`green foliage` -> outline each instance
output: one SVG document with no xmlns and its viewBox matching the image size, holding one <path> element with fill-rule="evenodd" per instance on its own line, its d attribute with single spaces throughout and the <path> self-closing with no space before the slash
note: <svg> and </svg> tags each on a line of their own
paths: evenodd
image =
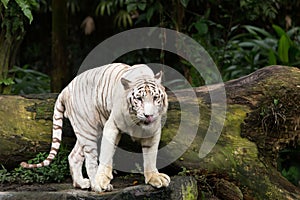
<svg viewBox="0 0 300 200">
<path fill-rule="evenodd" d="M 282 176 L 292 183 L 297 186 L 300 186 L 300 165 L 299 161 L 300 151 L 300 147 L 298 146 L 294 147 L 288 148 L 282 150 L 279 152 L 279 156 L 277 161 L 278 165 L 278 170 L 281 172 Z"/>
<path fill-rule="evenodd" d="M 268 0 L 264 1 L 256 0 L 239 0 L 241 10 L 244 12 L 246 12 L 247 17 L 251 20 L 256 20 L 261 17 L 270 19 L 274 19 L 276 16 L 278 12 L 278 8 L 277 7 L 280 0 Z"/>
<path fill-rule="evenodd" d="M 8 94 L 32 94 L 49 93 L 50 91 L 50 77 L 47 75 L 37 71 L 29 68 L 29 65 L 24 65 L 22 68 L 15 66 L 8 72 L 13 75 L 10 76 L 12 77 L 4 78 L 0 79 L 0 85 L 9 86 L 8 88 L 7 86 L 5 93 Z"/>
<path fill-rule="evenodd" d="M 268 32 L 264 29 L 248 25 L 242 26 L 242 28 L 247 31 L 233 36 L 232 36 L 224 50 L 224 62 L 222 68 L 223 76 L 225 80 L 239 77 L 250 73 L 260 68 L 265 66 L 279 64 L 291 66 L 300 66 L 300 52 L 299 40 L 300 36 L 300 27 L 296 27 L 288 31 L 285 31 L 277 25 L 272 25 L 275 34 Z"/>
<path fill-rule="evenodd" d="M 2 84 L 6 86 L 13 85 L 15 83 L 12 78 L 7 78 L 3 79 L 0 79 L 0 86 Z"/>
<path fill-rule="evenodd" d="M 9 0 L 1 0 L 1 2 L 5 8 L 6 10 L 7 8 L 7 7 Z"/>
<path fill-rule="evenodd" d="M 125 0 L 109 0 L 107 1 L 100 1 L 96 9 L 96 15 L 100 15 L 102 16 L 106 14 L 109 16 L 115 14 L 114 19 L 114 23 L 117 27 L 122 28 L 126 28 L 132 26 L 133 24 L 132 18 L 133 18 L 136 9 L 145 9 L 146 2 L 145 1 Z"/>
<path fill-rule="evenodd" d="M 26 65 L 21 68 L 15 66 L 10 72 L 14 74 L 15 78 L 13 79 L 14 83 L 12 86 L 12 91 L 10 91 L 14 94 L 26 94 L 45 93 L 49 93 L 50 91 L 50 77 L 47 75 L 37 71 L 31 69 L 30 70 L 28 65 Z"/>
<path fill-rule="evenodd" d="M 35 0 L 14 0 L 17 4 L 21 10 L 25 17 L 26 16 L 28 19 L 30 24 L 33 20 L 32 9 L 37 9 L 39 6 L 38 2 Z M 9 4 L 9 2 L 12 0 L 1 0 L 0 5 L 1 7 L 1 2 L 5 9 L 9 9 L 12 7 Z"/>
<path fill-rule="evenodd" d="M 22 15 L 20 15 L 20 9 L 15 2 L 13 2 L 8 5 L 10 6 L 3 10 L 1 3 L 0 4 L 0 13 L 3 17 L 4 18 L 0 21 L 1 23 L 1 32 L 4 31 L 6 39 L 7 38 L 12 38 L 12 35 L 25 32 L 24 26 L 25 26 Z"/>
<path fill-rule="evenodd" d="M 172 0 L 165 1 L 153 0 L 145 1 L 147 0 L 111 0 L 105 1 L 101 0 L 96 9 L 96 14 L 102 16 L 106 14 L 109 16 L 114 15 L 114 22 L 117 27 L 122 28 L 127 28 L 133 26 L 134 22 L 133 20 L 136 19 L 135 24 L 139 24 L 145 21 L 149 24 L 155 16 L 156 13 L 160 18 L 165 18 L 161 16 L 169 17 L 168 23 L 173 25 L 174 28 L 177 20 L 173 16 L 174 11 L 168 6 L 173 6 L 177 3 L 181 5 L 186 9 L 189 3 L 189 0 L 180 0 L 179 2 Z"/>
<path fill-rule="evenodd" d="M 33 18 L 32 12 L 31 11 L 32 7 L 38 7 L 38 3 L 34 0 L 15 0 L 17 4 L 18 4 L 22 11 L 24 15 L 28 18 L 30 23 L 32 22 Z"/>
<path fill-rule="evenodd" d="M 178 174 L 180 176 L 186 176 L 190 174 L 192 172 L 185 167 L 180 167 L 182 168 L 182 172 L 181 170 Z"/>
<path fill-rule="evenodd" d="M 18 51 L 19 46 L 22 41 L 25 34 L 26 33 L 25 28 L 28 23 L 28 19 L 30 24 L 33 19 L 32 13 L 32 9 L 38 8 L 39 5 L 36 0 L 0 0 L 0 36 L 1 34 L 0 43 L 0 61 L 1 59 L 0 68 L 0 93 L 4 93 L 6 94 L 10 93 L 11 86 L 13 83 L 12 78 L 8 76 L 9 69 L 15 64 L 16 59 L 16 55 Z"/>
<path fill-rule="evenodd" d="M 80 8 L 78 0 L 68 0 L 67 2 L 67 6 L 71 13 L 74 14 L 80 11 Z"/>
<path fill-rule="evenodd" d="M 2 170 L 0 170 L 0 183 L 23 183 L 21 184 L 28 183 L 38 183 L 59 182 L 63 182 L 66 178 L 70 176 L 68 164 L 68 156 L 69 152 L 62 145 L 60 150 L 56 157 L 50 165 L 46 167 L 30 169 L 25 169 L 21 167 L 16 168 L 11 171 L 7 171 L 2 165 Z M 42 161 L 47 158 L 48 153 L 39 153 L 36 157 L 28 161 L 28 163 L 38 163 Z"/>
<path fill-rule="evenodd" d="M 298 165 L 299 166 L 293 165 L 295 166 L 291 166 L 287 169 L 283 169 L 281 173 L 282 173 L 282 175 L 292 183 L 297 186 L 299 186 L 300 176 L 300 166 Z"/>
</svg>

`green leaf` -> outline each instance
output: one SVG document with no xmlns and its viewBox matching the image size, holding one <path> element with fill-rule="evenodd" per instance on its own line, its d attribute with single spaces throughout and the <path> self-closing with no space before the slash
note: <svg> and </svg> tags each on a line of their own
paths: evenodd
<svg viewBox="0 0 300 200">
<path fill-rule="evenodd" d="M 125 29 L 128 25 L 131 26 L 132 26 L 133 23 L 130 15 L 127 11 L 123 10 L 120 10 L 116 16 L 114 20 L 114 23 L 119 27 L 125 27 Z"/>
<path fill-rule="evenodd" d="M 140 10 L 144 11 L 146 9 L 147 3 L 142 1 L 143 2 L 138 3 L 137 6 Z"/>
<path fill-rule="evenodd" d="M 197 28 L 198 34 L 203 35 L 205 35 L 208 31 L 208 27 L 206 23 L 201 20 L 200 20 L 196 22 L 195 25 L 196 30 Z"/>
<path fill-rule="evenodd" d="M 7 8 L 7 6 L 10 0 L 1 0 L 1 2 L 4 6 L 6 10 Z"/>
<path fill-rule="evenodd" d="M 114 2 L 117 2 L 115 3 L 116 5 L 119 4 L 121 8 L 122 6 L 123 8 L 124 2 L 124 0 L 119 0 Z M 130 1 L 129 0 L 129 2 L 130 2 Z"/>
<path fill-rule="evenodd" d="M 293 28 L 292 28 L 286 32 L 287 36 L 290 37 L 294 35 L 295 33 L 295 35 L 299 34 L 300 30 L 300 27 L 295 27 Z"/>
<path fill-rule="evenodd" d="M 186 8 L 189 2 L 189 0 L 180 0 L 181 4 Z"/>
<path fill-rule="evenodd" d="M 135 3 L 130 3 L 128 4 L 127 4 L 126 8 L 127 12 L 129 12 L 133 11 L 137 9 L 137 4 Z"/>
<path fill-rule="evenodd" d="M 249 25 L 244 25 L 246 26 L 243 26 L 247 31 L 253 35 L 259 36 L 258 35 L 258 33 L 262 34 L 264 36 L 269 38 L 273 38 L 273 36 L 269 33 L 266 31 L 264 29 Z"/>
<path fill-rule="evenodd" d="M 269 65 L 276 65 L 277 63 L 276 55 L 275 54 L 273 50 L 270 50 L 269 53 Z"/>
<path fill-rule="evenodd" d="M 153 6 L 151 7 L 147 10 L 146 17 L 148 23 L 150 23 L 150 21 L 154 13 L 154 7 Z"/>
<path fill-rule="evenodd" d="M 270 45 L 263 40 L 253 40 L 253 44 L 254 43 L 262 49 L 267 49 L 268 50 L 272 48 Z"/>
<path fill-rule="evenodd" d="M 278 50 L 278 55 L 281 61 L 285 63 L 288 63 L 289 61 L 289 54 L 290 42 L 286 35 L 282 35 L 279 41 Z"/>
<path fill-rule="evenodd" d="M 272 25 L 273 28 L 279 37 L 283 37 L 281 36 L 286 35 L 285 31 L 280 27 L 276 25 Z"/>
<path fill-rule="evenodd" d="M 15 0 L 16 2 L 19 6 L 23 12 L 24 15 L 29 19 L 29 23 L 31 23 L 33 19 L 32 13 L 30 8 L 30 4 L 27 3 L 29 2 L 22 0 Z"/>
<path fill-rule="evenodd" d="M 13 79 L 11 78 L 7 78 L 3 79 L 0 79 L 0 85 L 3 84 L 7 86 L 9 85 L 13 85 L 14 83 Z"/>
<path fill-rule="evenodd" d="M 114 6 L 112 1 L 101 1 L 103 2 L 99 3 L 97 7 L 95 13 L 97 14 L 95 15 L 99 15 L 103 16 L 105 13 L 106 10 L 108 16 L 110 16 L 113 12 L 113 6 Z"/>
</svg>

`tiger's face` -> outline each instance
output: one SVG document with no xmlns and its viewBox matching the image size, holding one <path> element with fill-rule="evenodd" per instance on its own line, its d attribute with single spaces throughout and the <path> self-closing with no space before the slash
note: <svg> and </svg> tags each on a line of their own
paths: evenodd
<svg viewBox="0 0 300 200">
<path fill-rule="evenodd" d="M 127 100 L 129 107 L 129 112 L 134 122 L 139 125 L 147 126 L 152 124 L 159 119 L 160 116 L 166 112 L 168 104 L 167 99 L 167 95 L 164 88 L 160 83 L 161 79 L 161 72 L 155 75 L 154 79 L 143 79 L 139 80 L 130 87 L 131 82 L 127 80 L 122 80 L 122 83 L 125 88 L 129 88 L 128 91 Z"/>
</svg>

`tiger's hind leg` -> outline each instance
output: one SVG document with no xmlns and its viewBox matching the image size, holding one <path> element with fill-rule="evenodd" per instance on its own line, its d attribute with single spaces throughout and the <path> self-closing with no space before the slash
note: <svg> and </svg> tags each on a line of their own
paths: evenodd
<svg viewBox="0 0 300 200">
<path fill-rule="evenodd" d="M 82 146 L 80 145 L 78 141 L 76 141 L 76 143 L 72 151 L 69 155 L 68 157 L 70 169 L 70 172 L 72 176 L 73 182 L 73 186 L 76 187 L 83 189 L 91 188 L 90 187 L 90 180 L 86 178 L 83 178 L 82 171 L 82 166 L 85 158 L 84 155 Z"/>
<path fill-rule="evenodd" d="M 95 188 L 96 184 L 95 183 L 95 177 L 97 172 L 98 164 L 98 155 L 97 146 L 97 142 L 93 143 L 89 143 L 91 144 L 84 146 L 83 153 L 84 151 L 85 161 L 85 165 L 88 176 L 90 180 L 92 190 L 95 191 L 96 191 Z"/>
</svg>

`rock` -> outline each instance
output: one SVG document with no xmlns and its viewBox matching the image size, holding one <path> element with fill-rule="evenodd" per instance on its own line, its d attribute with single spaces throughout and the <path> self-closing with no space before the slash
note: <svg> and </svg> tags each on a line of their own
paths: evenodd
<svg viewBox="0 0 300 200">
<path fill-rule="evenodd" d="M 15 187 L 14 191 L 10 191 L 0 192 L 0 200 L 25 200 L 32 199 L 55 200 L 62 200 L 66 199 L 79 200 L 104 200 L 108 199 L 117 200 L 127 200 L 134 199 L 138 200 L 151 199 L 157 199 L 166 200 L 173 199 L 192 200 L 196 200 L 198 196 L 197 189 L 197 181 L 193 177 L 183 176 L 176 176 L 171 178 L 172 180 L 170 184 L 167 188 L 156 189 L 149 185 L 140 185 L 127 187 L 123 189 L 114 190 L 111 192 L 104 192 L 100 194 L 86 190 L 74 189 L 71 184 L 54 184 L 38 185 L 30 187 L 30 191 L 24 191 L 20 186 L 17 192 Z"/>
<path fill-rule="evenodd" d="M 243 194 L 239 188 L 235 184 L 224 179 L 219 179 L 217 182 L 216 186 L 217 194 L 216 194 L 220 199 L 227 200 L 243 200 Z"/>
</svg>

